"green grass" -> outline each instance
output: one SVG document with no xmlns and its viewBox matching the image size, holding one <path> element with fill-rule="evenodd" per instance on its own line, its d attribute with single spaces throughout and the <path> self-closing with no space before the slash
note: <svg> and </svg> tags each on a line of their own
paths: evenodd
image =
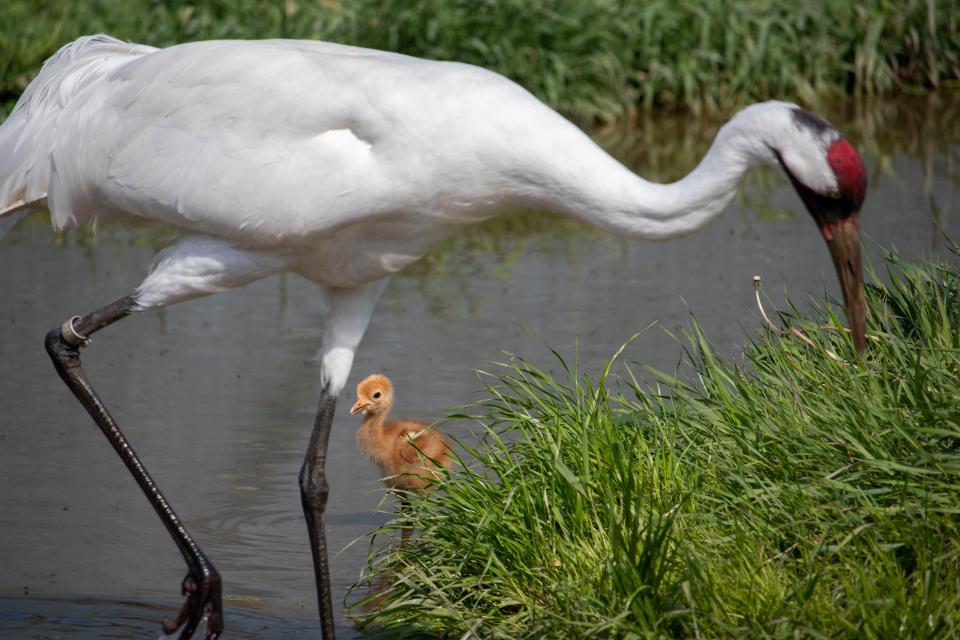
<svg viewBox="0 0 960 640">
<path fill-rule="evenodd" d="M 872 95 L 954 85 L 960 80 L 960 5 L 952 0 L 867 0 L 856 3 L 815 0 L 798 4 L 769 0 L 707 0 L 702 2 L 663 0 L 537 0 L 328 0 L 323 2 L 302 0 L 6 0 L 0 4 L 0 109 L 8 110 L 46 57 L 63 44 L 85 33 L 106 32 L 118 37 L 159 46 L 200 39 L 285 37 L 321 39 L 386 49 L 432 58 L 460 60 L 492 68 L 514 79 L 563 112 L 580 120 L 613 120 L 652 106 L 726 112 L 745 103 L 766 98 L 790 98 L 810 102 L 821 93 Z"/>
<path fill-rule="evenodd" d="M 960 636 L 960 272 L 955 263 L 912 264 L 890 255 L 886 283 L 869 285 L 868 350 L 859 361 L 830 304 L 818 304 L 810 314 L 781 313 L 782 320 L 803 328 L 818 346 L 763 333 L 734 362 L 716 353 L 695 325 L 689 338 L 688 366 L 675 377 L 658 373 L 643 384 L 629 372 L 615 379 L 612 360 L 595 381 L 557 355 L 558 374 L 552 375 L 517 357 L 503 363 L 473 417 L 483 428 L 480 445 L 468 447 L 461 467 L 432 494 L 416 500 L 417 542 L 405 548 L 390 547 L 398 521 L 379 531 L 371 552 L 370 573 L 354 592 L 353 615 L 373 634 L 495 638 L 787 637 L 935 638 Z M 368 581 L 377 585 L 376 595 L 365 597 Z M 825 355 L 828 348 L 848 361 L 838 362 Z"/>
</svg>

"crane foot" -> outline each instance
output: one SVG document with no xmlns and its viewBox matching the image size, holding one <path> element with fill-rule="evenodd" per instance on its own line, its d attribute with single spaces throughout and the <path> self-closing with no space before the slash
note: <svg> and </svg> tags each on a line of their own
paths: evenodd
<svg viewBox="0 0 960 640">
<path fill-rule="evenodd" d="M 182 584 L 182 592 L 186 599 L 176 619 L 165 621 L 163 627 L 164 633 L 168 635 L 183 627 L 179 638 L 183 640 L 191 637 L 201 622 L 206 619 L 206 628 L 203 638 L 207 640 L 216 640 L 223 631 L 221 580 L 218 572 L 209 565 L 205 576 L 199 577 L 192 572 L 188 573 Z"/>
</svg>

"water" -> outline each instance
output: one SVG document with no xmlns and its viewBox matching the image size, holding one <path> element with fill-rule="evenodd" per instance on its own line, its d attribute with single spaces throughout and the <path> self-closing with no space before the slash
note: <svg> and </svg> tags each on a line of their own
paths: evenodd
<svg viewBox="0 0 960 640">
<path fill-rule="evenodd" d="M 158 638 L 157 619 L 176 616 L 177 607 L 171 603 L 141 598 L 112 599 L 73 595 L 61 596 L 7 597 L 0 599 L 0 635 L 5 638 L 29 638 L 33 640 L 51 640 L 63 638 L 90 638 L 105 639 Z M 290 617 L 283 617 L 246 609 L 236 608 L 231 610 L 229 633 L 225 636 L 237 640 L 252 640 L 258 638 L 280 638 L 296 640 L 318 637 L 319 627 L 311 621 Z M 338 633 L 350 634 L 350 627 L 340 627 Z"/>
<path fill-rule="evenodd" d="M 554 217 L 506 217 L 454 241 L 394 280 L 378 307 L 356 360 L 349 388 L 368 373 L 384 372 L 396 382 L 399 414 L 430 420 L 478 397 L 477 369 L 494 370 L 503 349 L 549 364 L 544 342 L 570 355 L 578 338 L 583 368 L 594 372 L 631 334 L 657 322 L 628 348 L 625 359 L 672 371 L 682 349 L 663 330 L 681 332 L 693 312 L 716 343 L 733 355 L 760 322 L 752 306 L 752 275 L 760 273 L 773 300 L 839 292 L 826 249 L 796 196 L 774 172 L 760 172 L 724 215 L 692 237 L 661 244 L 626 241 Z M 312 284 L 292 276 L 272 278 L 239 290 L 126 320 L 99 334 L 83 358 L 89 375 L 181 517 L 225 577 L 227 638 L 313 637 L 317 634 L 313 577 L 296 481 L 317 400 L 317 372 L 310 360 L 320 344 L 323 305 Z M 175 614 L 184 567 L 177 551 L 112 450 L 58 379 L 41 347 L 43 334 L 62 319 L 124 295 L 140 282 L 162 237 L 120 229 L 54 235 L 40 216 L 22 222 L 0 245 L 0 618 L 0 636 L 14 638 L 157 637 L 161 619 Z M 870 240 L 895 245 L 908 257 L 945 252 L 941 231 L 960 239 L 958 152 L 960 99 L 943 98 L 890 101 L 878 107 L 826 109 L 826 113 L 862 151 L 872 186 L 863 213 L 863 231 Z M 389 517 L 375 467 L 360 456 L 353 438 L 359 421 L 343 410 L 353 399 L 343 394 L 331 441 L 329 531 L 335 604 L 361 573 L 369 543 L 365 535 Z M 694 118 L 641 121 L 638 129 L 597 131 L 599 140 L 644 176 L 672 180 L 691 168 L 705 150 L 717 123 L 693 126 Z M 340 615 L 341 636 L 355 635 Z M 470 425 L 451 425 L 450 431 L 461 436 Z"/>
</svg>

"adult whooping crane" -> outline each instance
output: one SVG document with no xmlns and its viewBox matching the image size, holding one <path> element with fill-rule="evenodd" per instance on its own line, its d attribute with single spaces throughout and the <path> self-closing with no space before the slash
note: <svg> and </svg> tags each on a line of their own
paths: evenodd
<svg viewBox="0 0 960 640">
<path fill-rule="evenodd" d="M 0 218 L 45 205 L 58 229 L 90 222 L 165 223 L 180 229 L 180 240 L 160 253 L 146 279 L 130 294 L 86 315 L 72 317 L 46 336 L 46 347 L 60 376 L 110 440 L 173 537 L 188 565 L 182 610 L 166 629 L 182 627 L 181 638 L 189 638 L 206 615 L 206 639 L 218 636 L 222 629 L 220 576 L 172 510 L 84 375 L 78 353 L 92 334 L 126 316 L 240 286 L 287 269 L 327 289 L 331 301 L 319 354 L 319 407 L 300 475 L 300 488 L 313 556 L 323 636 L 334 637 L 324 525 L 328 488 L 324 467 L 336 398 L 346 382 L 355 353 L 388 276 L 420 258 L 445 237 L 506 210 L 529 206 L 556 211 L 633 238 L 664 239 L 685 235 L 703 226 L 726 207 L 750 167 L 769 164 L 785 172 L 825 238 L 840 280 L 855 349 L 863 352 L 865 307 L 858 240 L 859 210 L 866 193 L 865 172 L 857 152 L 829 123 L 786 102 L 768 102 L 745 108 L 721 129 L 705 158 L 691 174 L 673 184 L 654 184 L 637 177 L 594 144 L 589 137 L 513 82 L 482 68 L 319 42 L 289 41 L 199 42 L 158 49 L 99 35 L 77 39 L 49 59 L 0 128 Z"/>
</svg>

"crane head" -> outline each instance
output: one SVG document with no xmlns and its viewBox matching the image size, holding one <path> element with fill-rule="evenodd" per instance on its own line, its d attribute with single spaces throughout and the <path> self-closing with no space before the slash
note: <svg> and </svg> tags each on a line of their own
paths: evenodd
<svg viewBox="0 0 960 640">
<path fill-rule="evenodd" d="M 792 114 L 797 136 L 772 149 L 778 163 L 789 179 L 820 230 L 831 254 L 845 300 L 848 321 L 858 353 L 863 353 L 865 346 L 865 322 L 866 308 L 859 243 L 859 212 L 866 195 L 867 185 L 866 173 L 857 150 L 826 121 L 797 107 L 792 107 Z"/>
<path fill-rule="evenodd" d="M 374 374 L 361 381 L 357 387 L 357 399 L 350 411 L 351 415 L 362 413 L 366 415 L 378 415 L 387 413 L 393 404 L 393 388 L 389 379 L 382 375 Z"/>
</svg>

